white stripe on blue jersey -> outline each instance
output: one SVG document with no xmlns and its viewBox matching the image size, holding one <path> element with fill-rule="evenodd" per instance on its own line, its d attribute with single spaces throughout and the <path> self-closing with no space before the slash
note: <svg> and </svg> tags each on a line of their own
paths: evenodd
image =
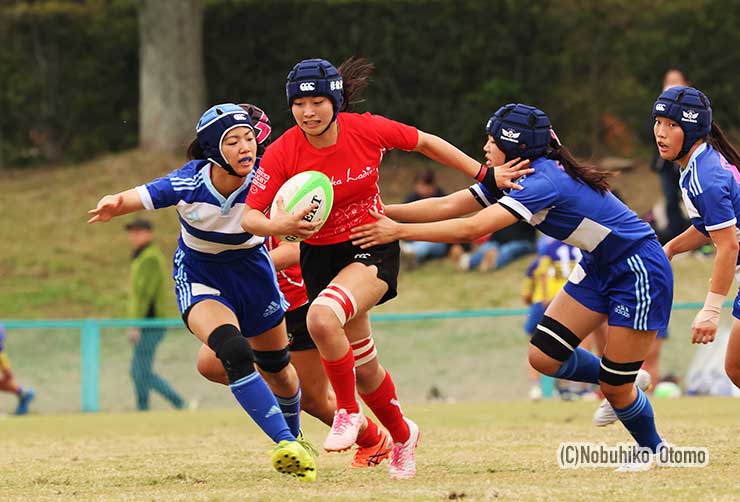
<svg viewBox="0 0 740 502">
<path fill-rule="evenodd" d="M 627 262 L 631 270 L 636 276 L 635 288 L 637 303 L 633 327 L 636 330 L 646 331 L 649 311 L 651 301 L 650 292 L 650 283 L 647 271 L 639 254 L 628 257 Z"/>
<path fill-rule="evenodd" d="M 535 160 L 530 166 L 536 169 L 534 173 L 516 180 L 524 189 L 506 191 L 504 196 L 498 201 L 502 206 L 529 223 L 548 236 L 581 249 L 584 253 L 584 258 L 607 264 L 625 256 L 644 239 L 654 237 L 654 230 L 611 193 L 602 194 L 579 180 L 574 179 L 555 161 L 543 157 Z M 481 196 L 476 197 L 479 201 L 494 199 L 481 183 L 471 188 L 473 195 L 480 192 Z"/>
<path fill-rule="evenodd" d="M 689 175 L 689 189 L 692 195 L 696 196 L 703 192 L 700 184 L 696 167 L 696 161 L 698 156 L 706 150 L 707 144 L 703 142 L 692 154 L 687 165 L 686 171 Z"/>
<path fill-rule="evenodd" d="M 191 178 L 185 178 L 171 177 L 170 180 L 174 191 L 187 190 L 192 190 L 198 187 L 204 183 L 204 176 L 201 170 L 198 174 Z"/>
<path fill-rule="evenodd" d="M 478 202 L 481 206 L 486 207 L 490 206 L 496 203 L 496 199 L 486 190 L 482 184 L 473 184 L 469 189 L 474 197 Z"/>
<path fill-rule="evenodd" d="M 223 216 L 221 207 L 207 202 L 195 202 L 189 203 L 181 200 L 177 203 L 176 207 L 181 218 L 184 218 L 188 225 L 203 231 L 218 232 L 225 234 L 237 234 L 244 233 L 240 223 L 240 219 Z M 231 209 L 238 213 L 243 213 L 245 207 L 245 203 L 235 203 Z"/>
<path fill-rule="evenodd" d="M 740 240 L 740 228 L 738 228 L 738 219 L 740 215 L 740 172 L 733 166 L 717 151 L 710 145 L 703 143 L 691 155 L 686 168 L 681 171 L 679 183 L 684 203 L 692 223 L 696 229 L 706 235 L 710 232 L 734 226 Z"/>
<path fill-rule="evenodd" d="M 208 161 L 197 160 L 186 163 L 182 168 L 142 186 L 135 187 L 145 208 L 151 210 L 172 206 L 176 206 L 181 225 L 180 246 L 186 251 L 191 250 L 212 255 L 217 255 L 225 251 L 247 250 L 260 246 L 264 243 L 264 238 L 247 233 L 241 227 L 241 220 L 245 207 L 245 201 L 251 177 L 245 178 L 243 185 L 228 197 L 225 197 L 216 190 L 211 180 L 211 166 Z"/>
</svg>

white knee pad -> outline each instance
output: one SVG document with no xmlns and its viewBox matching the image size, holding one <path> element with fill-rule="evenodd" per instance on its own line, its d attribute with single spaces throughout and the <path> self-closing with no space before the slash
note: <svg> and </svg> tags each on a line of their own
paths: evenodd
<svg viewBox="0 0 740 502">
<path fill-rule="evenodd" d="M 347 288 L 335 283 L 331 283 L 323 290 L 313 302 L 316 305 L 323 305 L 329 307 L 335 314 L 339 320 L 342 327 L 355 316 L 357 308 L 356 302 L 352 294 Z"/>
<path fill-rule="evenodd" d="M 371 334 L 370 336 L 354 342 L 351 345 L 352 350 L 355 362 L 355 367 L 358 367 L 371 361 L 377 356 L 377 350 L 375 346 Z"/>
</svg>

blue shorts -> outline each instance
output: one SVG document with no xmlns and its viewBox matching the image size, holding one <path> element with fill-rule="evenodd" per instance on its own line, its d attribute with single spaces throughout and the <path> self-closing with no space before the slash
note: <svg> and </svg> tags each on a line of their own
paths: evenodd
<svg viewBox="0 0 740 502">
<path fill-rule="evenodd" d="M 194 304 L 207 299 L 218 301 L 234 312 L 238 320 L 240 329 L 245 338 L 259 335 L 279 324 L 285 315 L 288 305 L 279 289 L 274 268 L 268 253 L 262 245 L 240 255 L 237 259 L 228 261 L 204 259 L 194 253 L 179 248 L 175 251 L 173 274 L 179 310 L 184 316 Z"/>
<path fill-rule="evenodd" d="M 613 326 L 620 326 L 642 331 L 662 330 L 668 327 L 673 297 L 673 276 L 670 264 L 657 239 L 648 239 L 631 254 L 619 260 L 600 267 L 585 256 L 574 269 L 564 289 L 574 299 L 591 310 L 608 315 L 608 325 Z"/>
<path fill-rule="evenodd" d="M 732 312 L 732 316 L 737 319 L 740 319 L 740 287 L 734 300 Z M 740 274 L 736 273 L 736 280 L 740 280 Z M 739 257 L 739 262 L 740 260 L 740 255 Z"/>
<path fill-rule="evenodd" d="M 666 328 L 658 330 L 656 337 L 656 339 L 664 339 L 668 338 L 668 329 Z"/>
<path fill-rule="evenodd" d="M 538 324 L 542 319 L 546 310 L 543 302 L 536 302 L 531 305 L 529 311 L 527 318 L 524 325 L 524 329 L 526 334 L 530 336 L 533 336 Z"/>
</svg>

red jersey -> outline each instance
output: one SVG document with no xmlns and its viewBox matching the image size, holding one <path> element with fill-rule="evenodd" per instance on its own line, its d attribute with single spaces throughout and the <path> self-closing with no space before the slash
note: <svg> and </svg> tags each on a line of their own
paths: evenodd
<svg viewBox="0 0 740 502">
<path fill-rule="evenodd" d="M 308 298 L 300 266 L 301 265 L 297 264 L 276 272 L 277 276 L 279 288 L 289 303 L 288 311 L 291 311 L 308 303 Z M 264 241 L 268 251 L 272 251 L 281 243 L 277 237 L 271 236 Z"/>
<path fill-rule="evenodd" d="M 332 182 L 334 193 L 333 207 L 327 220 L 319 232 L 305 242 L 314 245 L 325 245 L 348 241 L 351 228 L 375 220 L 369 213 L 370 209 L 383 213 L 377 182 L 379 165 L 385 153 L 394 148 L 411 151 L 418 145 L 418 129 L 380 116 L 370 114 L 338 113 L 339 133 L 337 143 L 329 147 L 318 149 L 312 146 L 297 125 L 287 131 L 267 148 L 253 179 L 246 202 L 249 207 L 264 212 L 269 208 L 277 191 L 289 178 L 303 171 L 314 170 L 326 174 Z"/>
</svg>

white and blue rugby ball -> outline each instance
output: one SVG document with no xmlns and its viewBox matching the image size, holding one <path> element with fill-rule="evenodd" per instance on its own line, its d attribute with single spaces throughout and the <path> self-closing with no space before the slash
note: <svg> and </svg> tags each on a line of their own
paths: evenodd
<svg viewBox="0 0 740 502">
<path fill-rule="evenodd" d="M 326 221 L 331 211 L 333 203 L 333 187 L 330 179 L 323 173 L 316 171 L 304 171 L 290 178 L 280 187 L 273 201 L 270 213 L 272 215 L 276 214 L 277 208 L 277 199 L 282 198 L 285 209 L 288 213 L 293 214 L 299 213 L 314 203 L 318 204 L 317 208 L 305 216 L 304 220 L 311 222 L 318 220 L 322 221 L 320 228 Z M 289 242 L 301 242 L 301 238 L 294 235 L 278 235 L 279 239 Z"/>
</svg>

